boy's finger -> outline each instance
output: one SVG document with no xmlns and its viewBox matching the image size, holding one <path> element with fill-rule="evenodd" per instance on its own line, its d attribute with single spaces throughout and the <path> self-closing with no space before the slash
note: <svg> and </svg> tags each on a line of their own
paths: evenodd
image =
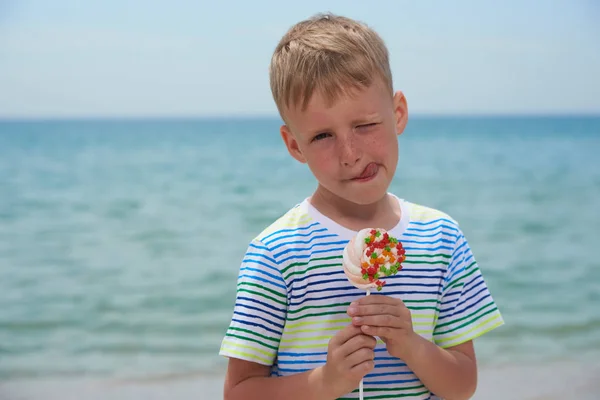
<svg viewBox="0 0 600 400">
<path fill-rule="evenodd" d="M 348 309 L 348 314 L 353 317 L 357 316 L 380 315 L 389 315 L 399 317 L 403 316 L 404 307 L 398 305 L 380 304 L 373 304 L 369 305 L 361 305 L 353 306 Z"/>
<path fill-rule="evenodd" d="M 359 327 L 356 327 L 352 325 L 348 325 L 348 326 L 339 331 L 331 340 L 331 344 L 336 344 L 334 345 L 340 346 L 355 336 L 361 334 L 362 332 Z"/>
<path fill-rule="evenodd" d="M 359 305 L 376 304 L 401 305 L 405 305 L 401 299 L 389 296 L 383 295 L 371 295 L 369 296 L 365 296 L 361 298 L 355 303 Z"/>
</svg>

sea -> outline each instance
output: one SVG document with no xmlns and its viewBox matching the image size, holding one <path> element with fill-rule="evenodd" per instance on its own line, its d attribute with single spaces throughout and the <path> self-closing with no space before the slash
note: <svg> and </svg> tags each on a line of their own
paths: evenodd
<svg viewBox="0 0 600 400">
<path fill-rule="evenodd" d="M 175 118 L 0 121 L 0 381 L 19 379 L 87 377 L 157 377 L 191 373 L 222 374 L 227 362 L 217 354 L 234 305 L 237 273 L 248 242 L 282 214 L 310 195 L 317 185 L 308 168 L 290 157 L 278 133 L 281 122 L 276 118 Z M 505 325 L 475 340 L 479 364 L 491 365 L 598 360 L 600 347 L 600 116 L 415 116 L 399 139 L 400 160 L 390 191 L 407 200 L 444 211 L 458 221 L 469 242 L 493 296 L 505 320 Z"/>
</svg>

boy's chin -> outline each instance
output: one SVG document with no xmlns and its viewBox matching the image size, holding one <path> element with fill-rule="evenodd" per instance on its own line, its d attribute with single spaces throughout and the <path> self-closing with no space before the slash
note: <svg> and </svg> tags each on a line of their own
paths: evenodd
<svg viewBox="0 0 600 400">
<path fill-rule="evenodd" d="M 340 193 L 340 197 L 350 202 L 361 206 L 365 206 L 373 204 L 378 202 L 382 200 L 387 194 L 387 190 L 383 190 L 383 188 L 377 190 L 371 190 L 359 191 L 353 190 L 352 192 Z"/>
</svg>

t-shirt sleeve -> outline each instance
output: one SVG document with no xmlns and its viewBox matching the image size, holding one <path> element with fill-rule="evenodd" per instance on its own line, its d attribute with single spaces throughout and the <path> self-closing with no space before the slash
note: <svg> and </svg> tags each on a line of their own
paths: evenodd
<svg viewBox="0 0 600 400">
<path fill-rule="evenodd" d="M 231 321 L 221 345 L 219 354 L 223 356 L 241 359 L 267 365 L 273 365 L 276 357 L 287 313 L 287 288 L 277 263 L 269 249 L 262 242 L 254 240 L 249 246 L 240 267 L 237 283 L 236 298 Z"/>
<path fill-rule="evenodd" d="M 467 241 L 461 231 L 459 230 L 448 268 L 443 281 L 441 302 L 437 320 L 434 328 L 433 339 L 436 344 L 443 348 L 452 347 L 476 338 L 500 326 L 504 323 L 500 312 L 493 299 Z"/>
</svg>

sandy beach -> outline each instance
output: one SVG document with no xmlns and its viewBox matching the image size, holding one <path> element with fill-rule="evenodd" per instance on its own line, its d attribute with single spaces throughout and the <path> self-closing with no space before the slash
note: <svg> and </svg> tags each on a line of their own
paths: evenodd
<svg viewBox="0 0 600 400">
<path fill-rule="evenodd" d="M 5 400 L 97 400 L 109 398 L 113 400 L 191 399 L 222 399 L 223 378 L 221 375 L 190 375 L 148 380 L 61 380 L 17 381 L 0 383 L 0 399 Z M 474 399 L 498 400 L 503 399 L 546 400 L 571 399 L 588 400 L 597 399 L 600 391 L 600 383 L 597 379 L 600 375 L 600 363 L 592 364 L 570 363 L 515 366 L 481 368 L 479 387 Z"/>
</svg>

